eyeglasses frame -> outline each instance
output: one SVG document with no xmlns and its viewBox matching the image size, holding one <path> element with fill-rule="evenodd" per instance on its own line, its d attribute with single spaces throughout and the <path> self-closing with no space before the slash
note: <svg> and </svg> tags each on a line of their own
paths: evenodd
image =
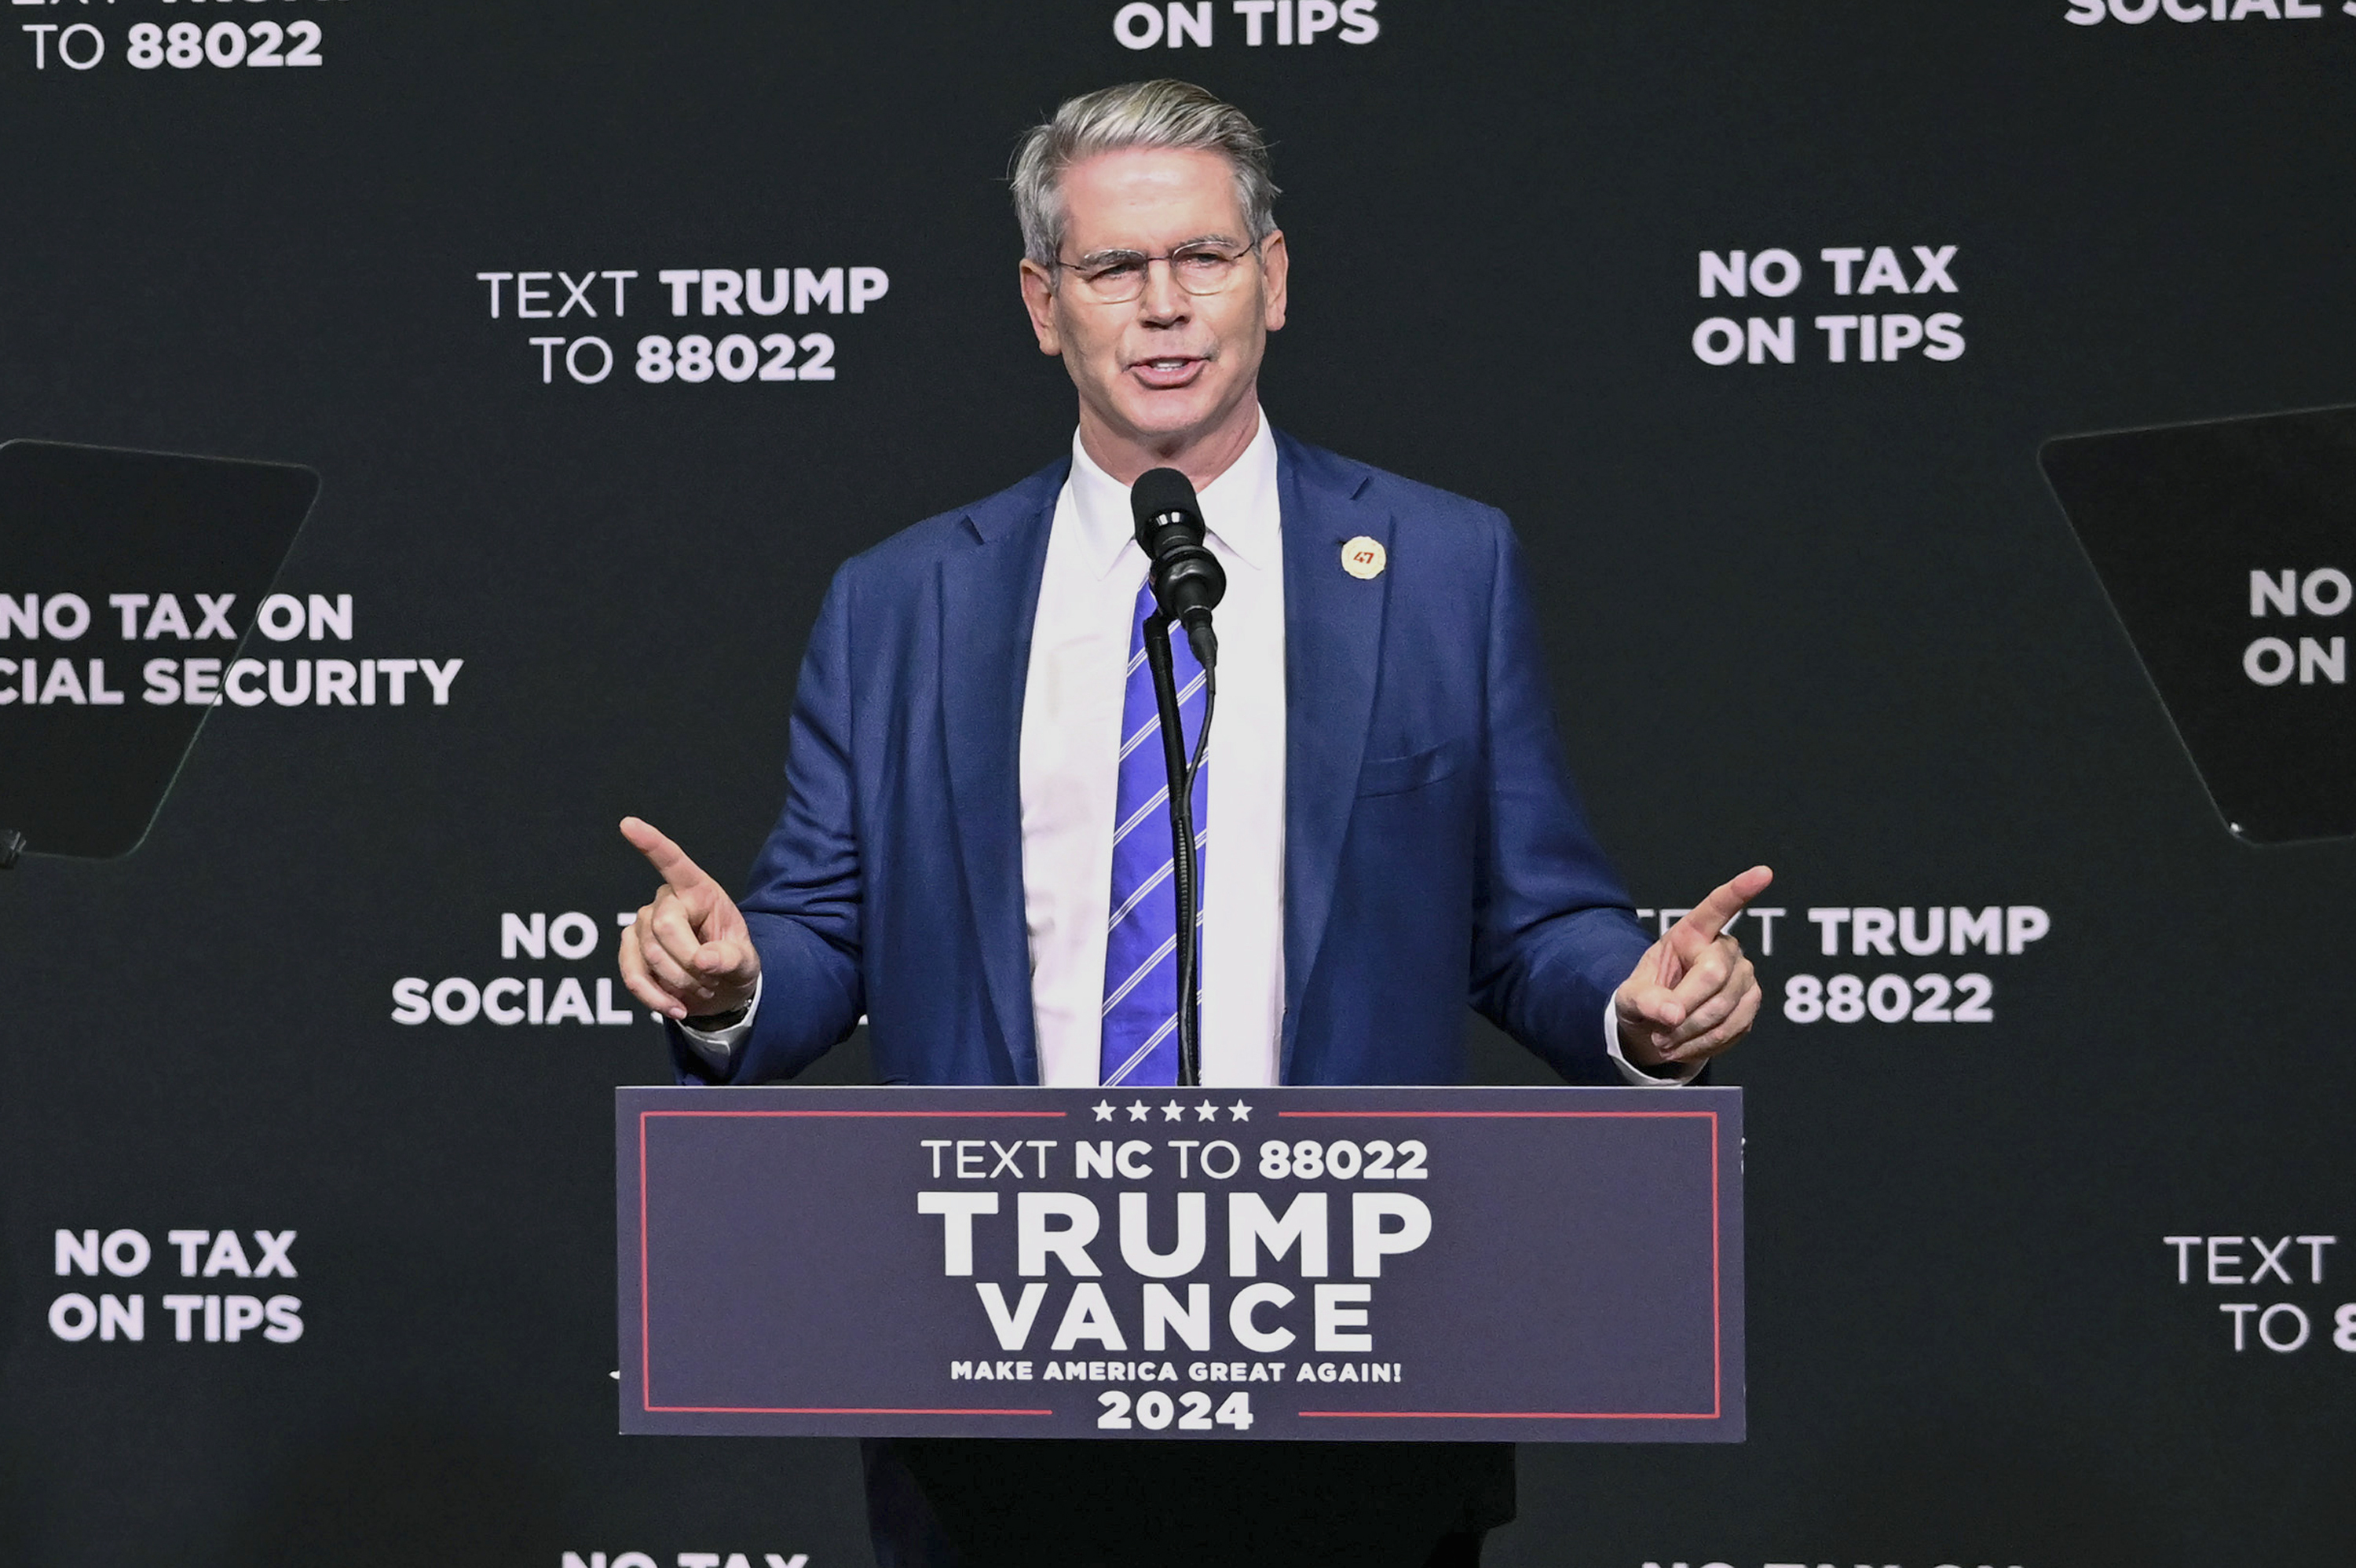
<svg viewBox="0 0 2356 1568">
<path fill-rule="evenodd" d="M 1137 257 L 1137 261 L 1143 270 L 1141 279 L 1150 279 L 1150 270 L 1153 262 L 1173 263 L 1178 255 L 1199 250 L 1207 242 L 1198 242 L 1168 254 Z M 1173 267 L 1172 272 L 1173 284 L 1190 297 L 1200 298 L 1215 297 L 1226 292 L 1229 284 L 1224 283 L 1217 289 L 1201 293 L 1188 288 L 1177 275 Z M 1232 265 L 1240 263 L 1246 256 L 1256 256 L 1260 253 L 1268 237 L 1264 235 L 1226 260 Z M 1090 303 L 1110 304 L 1130 304 L 1145 293 L 1145 283 L 1141 281 L 1137 294 L 1117 299 L 1098 299 Z M 1056 269 L 1082 272 L 1088 271 L 1088 264 L 1066 262 L 1058 259 L 1053 264 Z"/>
</svg>

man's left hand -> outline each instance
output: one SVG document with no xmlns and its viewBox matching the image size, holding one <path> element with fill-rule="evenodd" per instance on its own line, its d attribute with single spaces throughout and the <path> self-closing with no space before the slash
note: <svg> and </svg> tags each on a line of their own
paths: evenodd
<svg viewBox="0 0 2356 1568">
<path fill-rule="evenodd" d="M 1623 1054 L 1638 1069 L 1694 1065 L 1724 1052 L 1749 1032 L 1761 1006 L 1762 993 L 1753 966 L 1736 940 L 1722 933 L 1726 926 L 1772 883 L 1772 871 L 1762 866 L 1752 868 L 1720 887 L 1683 917 L 1649 948 L 1614 995 L 1614 1009 Z"/>
</svg>

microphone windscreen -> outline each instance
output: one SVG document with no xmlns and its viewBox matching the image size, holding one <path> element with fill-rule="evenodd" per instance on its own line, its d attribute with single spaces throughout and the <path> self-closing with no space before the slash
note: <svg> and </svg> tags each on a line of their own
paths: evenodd
<svg viewBox="0 0 2356 1568">
<path fill-rule="evenodd" d="M 1174 468 L 1162 466 L 1141 475 L 1131 490 L 1132 515 L 1138 540 L 1151 557 L 1154 552 L 1151 541 L 1155 518 L 1173 513 L 1182 514 L 1198 535 L 1203 528 L 1195 490 L 1183 473 Z"/>
</svg>

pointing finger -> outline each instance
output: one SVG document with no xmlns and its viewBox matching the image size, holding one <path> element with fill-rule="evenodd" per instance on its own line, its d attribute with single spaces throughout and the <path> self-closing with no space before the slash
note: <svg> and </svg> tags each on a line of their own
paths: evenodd
<svg viewBox="0 0 2356 1568">
<path fill-rule="evenodd" d="M 652 864 L 669 885 L 682 890 L 711 881 L 712 880 L 672 840 L 641 818 L 632 816 L 624 818 L 619 827 L 624 837 Z"/>
<path fill-rule="evenodd" d="M 1753 900 L 1767 890 L 1772 880 L 1772 871 L 1765 866 L 1755 866 L 1713 891 L 1703 901 L 1680 919 L 1673 929 L 1681 951 L 1690 953 L 1716 940 L 1728 924 Z"/>
</svg>

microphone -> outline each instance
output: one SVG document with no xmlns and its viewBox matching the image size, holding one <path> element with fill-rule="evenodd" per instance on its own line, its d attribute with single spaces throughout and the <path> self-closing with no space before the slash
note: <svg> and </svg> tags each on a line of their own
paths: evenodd
<svg viewBox="0 0 2356 1568">
<path fill-rule="evenodd" d="M 1199 661 L 1207 672 L 1215 667 L 1217 647 L 1210 613 L 1225 594 L 1224 570 L 1205 543 L 1205 531 L 1194 487 L 1183 473 L 1165 466 L 1142 474 L 1132 487 L 1131 501 L 1137 543 L 1151 561 L 1151 581 L 1162 614 L 1180 622 Z"/>
</svg>

